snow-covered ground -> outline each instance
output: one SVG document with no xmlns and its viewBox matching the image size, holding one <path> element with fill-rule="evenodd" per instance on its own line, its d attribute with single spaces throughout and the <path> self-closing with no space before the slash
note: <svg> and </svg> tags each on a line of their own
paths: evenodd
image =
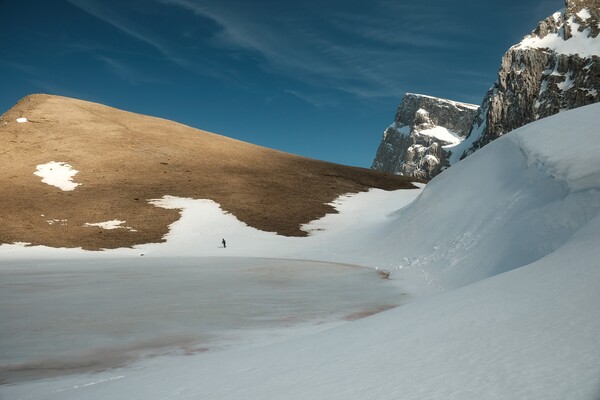
<svg viewBox="0 0 600 400">
<path fill-rule="evenodd" d="M 182 218 L 172 226 L 167 243 L 86 255 L 80 250 L 29 248 L 17 245 L 0 246 L 0 255 L 5 266 L 25 257 L 44 259 L 66 257 L 121 257 L 125 261 L 142 253 L 147 257 L 175 254 L 202 256 L 256 256 L 345 262 L 389 270 L 395 283 L 414 296 L 409 304 L 334 328 L 259 347 L 233 349 L 190 356 L 156 358 L 129 368 L 0 387 L 0 393 L 8 399 L 346 399 L 600 399 L 600 317 L 600 156 L 600 131 L 597 124 L 600 103 L 534 122 L 500 138 L 435 178 L 421 191 L 389 192 L 373 191 L 340 199 L 339 214 L 329 215 L 304 227 L 313 234 L 307 238 L 285 238 L 248 228 L 210 201 L 168 198 L 155 201 L 157 206 L 182 208 Z M 228 249 L 219 248 L 221 236 L 228 240 Z"/>
</svg>

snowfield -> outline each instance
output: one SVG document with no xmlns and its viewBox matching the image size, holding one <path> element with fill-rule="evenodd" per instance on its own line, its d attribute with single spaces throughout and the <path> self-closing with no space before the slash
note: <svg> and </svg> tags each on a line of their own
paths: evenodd
<svg viewBox="0 0 600 400">
<path fill-rule="evenodd" d="M 376 190 L 338 199 L 339 214 L 329 215 L 304 227 L 311 235 L 306 238 L 286 238 L 247 227 L 212 201 L 167 197 L 153 201 L 156 206 L 182 209 L 182 218 L 172 225 L 165 244 L 154 244 L 97 253 L 63 249 L 30 248 L 15 244 L 0 246 L 3 269 L 28 258 L 42 264 L 73 257 L 95 260 L 119 256 L 124 264 L 131 258 L 169 256 L 267 257 L 350 263 L 390 271 L 393 282 L 410 294 L 412 302 L 382 313 L 325 330 L 257 347 L 237 348 L 188 356 L 154 358 L 131 366 L 102 372 L 0 386 L 0 394 L 7 399 L 283 399 L 445 399 L 576 399 L 597 400 L 600 396 L 600 289 L 600 130 L 597 123 L 599 103 L 540 120 L 505 135 L 444 172 L 421 190 L 386 192 Z M 227 250 L 219 247 L 222 236 L 229 242 Z"/>
</svg>

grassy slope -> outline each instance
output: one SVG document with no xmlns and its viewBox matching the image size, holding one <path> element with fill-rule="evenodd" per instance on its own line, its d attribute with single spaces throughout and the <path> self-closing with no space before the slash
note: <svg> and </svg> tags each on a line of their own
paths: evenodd
<svg viewBox="0 0 600 400">
<path fill-rule="evenodd" d="M 388 190 L 413 187 L 407 178 L 304 158 L 249 144 L 165 120 L 123 111 L 94 103 L 57 96 L 31 95 L 22 100 L 0 118 L 0 243 L 26 242 L 56 247 L 83 247 L 87 249 L 113 248 L 160 241 L 168 231 L 168 225 L 178 219 L 179 211 L 154 207 L 145 201 L 166 195 L 212 199 L 243 222 L 258 229 L 291 236 L 304 236 L 299 226 L 335 210 L 328 204 L 341 194 L 363 191 L 373 186 Z M 73 181 L 83 184 L 73 191 L 67 192 L 41 182 L 41 178 L 33 175 L 37 165 L 51 161 L 66 162 L 79 171 Z M 86 222 L 95 223 L 114 219 L 122 220 L 138 232 L 123 229 L 107 230 L 82 226 Z M 15 120 L 22 115 L 31 122 L 18 125 Z M 66 223 L 48 224 L 49 219 L 66 220 Z"/>
</svg>

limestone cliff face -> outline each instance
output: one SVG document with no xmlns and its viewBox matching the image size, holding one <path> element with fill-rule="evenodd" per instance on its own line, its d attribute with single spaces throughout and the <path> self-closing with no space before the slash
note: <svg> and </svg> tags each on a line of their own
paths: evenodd
<svg viewBox="0 0 600 400">
<path fill-rule="evenodd" d="M 471 128 L 468 138 L 459 145 L 448 149 L 448 162 L 452 164 L 465 157 L 502 135 L 533 121 L 564 111 L 600 101 L 600 0 L 567 0 L 565 8 L 542 21 L 534 31 L 519 43 L 509 49 L 503 57 L 497 80 L 486 95 Z"/>
<path fill-rule="evenodd" d="M 409 93 L 405 95 L 397 111 L 394 123 L 386 129 L 372 166 L 376 170 L 426 179 L 430 179 L 437 174 L 444 165 L 445 157 L 443 147 L 458 144 L 468 133 L 478 106 L 433 97 Z"/>
<path fill-rule="evenodd" d="M 497 80 L 488 92 L 477 112 L 463 110 L 453 113 L 444 113 L 444 121 L 438 119 L 438 106 L 433 104 L 415 105 L 418 100 L 407 95 L 398 109 L 395 123 L 386 130 L 372 167 L 379 170 L 428 179 L 504 134 L 536 120 L 564 111 L 600 101 L 600 0 L 566 0 L 564 9 L 541 21 L 536 29 L 519 43 L 509 49 L 502 59 Z M 430 135 L 422 135 L 423 130 L 431 129 L 431 125 L 444 127 L 456 133 L 458 138 L 467 137 L 454 143 L 442 141 Z M 421 108 L 429 113 L 429 121 L 424 125 L 418 120 L 417 111 Z M 473 117 L 465 131 L 464 120 Z"/>
</svg>

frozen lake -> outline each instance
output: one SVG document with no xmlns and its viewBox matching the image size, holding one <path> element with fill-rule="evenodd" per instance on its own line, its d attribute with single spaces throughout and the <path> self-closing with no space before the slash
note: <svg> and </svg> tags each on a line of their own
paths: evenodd
<svg viewBox="0 0 600 400">
<path fill-rule="evenodd" d="M 40 264 L 22 262 L 0 267 L 0 383 L 6 383 L 100 370 L 127 365 L 142 358 L 171 354 L 194 354 L 242 345 L 258 345 L 324 329 L 400 305 L 403 297 L 396 284 L 382 278 L 376 271 L 344 265 L 303 261 L 239 258 L 219 258 L 197 259 L 182 258 L 160 259 L 140 259 L 56 262 Z"/>
</svg>

